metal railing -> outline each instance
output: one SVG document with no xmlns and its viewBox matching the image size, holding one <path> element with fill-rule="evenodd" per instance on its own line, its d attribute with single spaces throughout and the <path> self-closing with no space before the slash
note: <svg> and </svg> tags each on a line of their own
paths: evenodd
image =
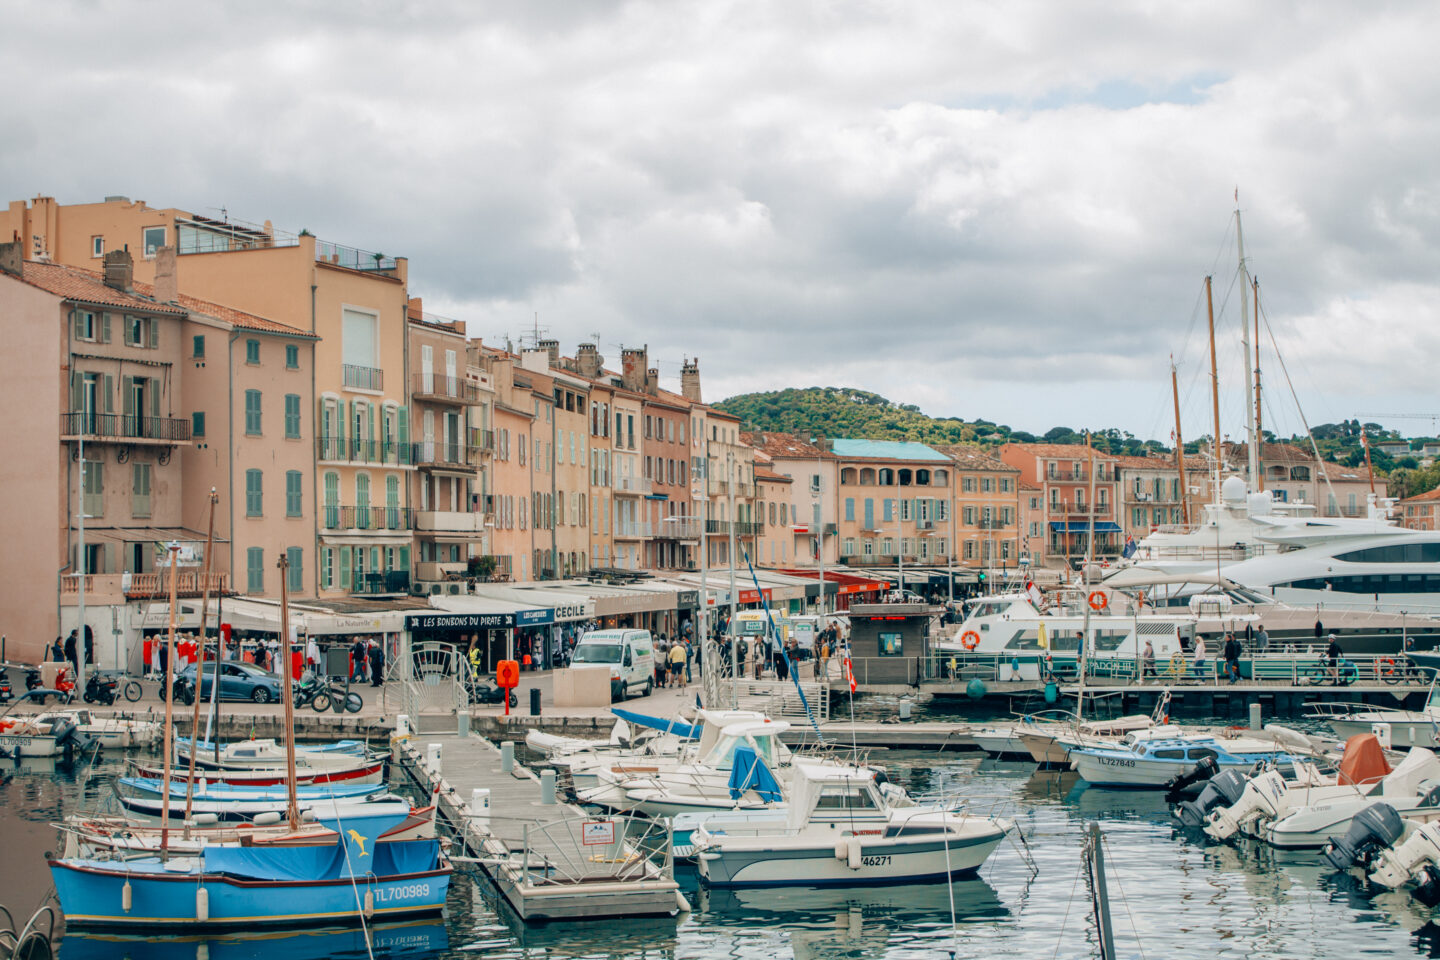
<svg viewBox="0 0 1440 960">
<path fill-rule="evenodd" d="M 697 519 L 665 518 L 656 525 L 656 537 L 664 539 L 698 539 L 701 533 L 701 522 Z"/>
<path fill-rule="evenodd" d="M 322 529 L 329 530 L 409 530 L 413 528 L 414 510 L 408 507 L 398 507 L 321 506 Z"/>
<path fill-rule="evenodd" d="M 358 595 L 399 594 L 409 592 L 410 576 L 408 571 L 388 571 L 381 573 L 364 573 L 355 575 L 351 593 Z"/>
<path fill-rule="evenodd" d="M 735 535 L 742 537 L 748 536 L 752 537 L 758 535 L 761 531 L 761 526 L 758 522 L 717 520 L 706 520 L 706 533 L 729 535 L 733 526 Z"/>
<path fill-rule="evenodd" d="M 653 486 L 652 482 L 649 478 L 615 475 L 612 481 L 612 489 L 617 492 L 641 495 L 648 495 L 652 492 Z"/>
<path fill-rule="evenodd" d="M 495 431 L 492 429 L 484 429 L 472 428 L 471 433 L 472 445 L 479 451 L 483 453 L 488 453 L 494 451 L 495 441 Z"/>
<path fill-rule="evenodd" d="M 319 240 L 315 244 L 315 257 L 316 261 L 359 271 L 384 274 L 394 272 L 397 268 L 396 258 L 379 253 Z"/>
<path fill-rule="evenodd" d="M 189 419 L 75 412 L 61 414 L 61 436 L 83 436 L 104 439 L 132 440 L 136 439 L 175 442 L 188 442 L 191 438 L 191 423 Z"/>
<path fill-rule="evenodd" d="M 647 538 L 652 536 L 652 526 L 649 522 L 621 520 L 614 523 L 613 536 L 626 539 L 632 539 Z"/>
<path fill-rule="evenodd" d="M 349 388 L 378 391 L 383 390 L 383 371 L 378 368 L 349 364 L 342 364 L 343 386 Z"/>
<path fill-rule="evenodd" d="M 708 496 L 713 497 L 728 497 L 731 491 L 732 484 L 723 479 L 711 478 L 708 482 Z M 736 481 L 733 485 L 734 494 L 735 498 L 755 498 L 755 487 L 753 483 L 745 483 Z"/>
<path fill-rule="evenodd" d="M 1013 521 L 1008 521 L 1002 518 L 992 518 L 986 519 L 983 518 L 972 525 L 976 528 L 983 530 L 1000 530 L 1014 525 Z"/>
<path fill-rule="evenodd" d="M 413 375 L 412 394 L 415 398 L 425 400 L 447 400 L 459 403 L 479 403 L 481 392 L 477 384 L 463 377 L 453 377 L 442 375 L 421 373 Z"/>
<path fill-rule="evenodd" d="M 402 444 L 396 441 L 366 440 L 329 436 L 323 436 L 316 439 L 317 459 L 323 461 L 358 462 L 380 464 L 402 465 L 411 464 L 412 445 L 408 443 Z"/>
<path fill-rule="evenodd" d="M 520 870 L 520 881 L 523 886 L 546 887 L 651 881 L 673 882 L 672 839 L 669 820 L 608 814 L 602 817 L 582 816 L 523 826 L 521 850 L 508 863 Z"/>
<path fill-rule="evenodd" d="M 411 462 L 421 465 L 462 466 L 468 467 L 474 465 L 474 460 L 478 453 L 478 448 L 460 442 L 423 441 L 412 444 Z"/>
</svg>

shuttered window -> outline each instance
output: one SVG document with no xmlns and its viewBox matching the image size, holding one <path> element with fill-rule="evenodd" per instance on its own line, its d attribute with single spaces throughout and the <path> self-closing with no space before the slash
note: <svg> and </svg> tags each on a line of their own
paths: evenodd
<svg viewBox="0 0 1440 960">
<path fill-rule="evenodd" d="M 303 550 L 299 547 L 291 547 L 286 550 L 288 566 L 287 590 L 292 593 L 303 591 Z"/>
<path fill-rule="evenodd" d="M 256 365 L 260 363 L 260 342 L 255 339 L 250 339 L 246 341 L 246 364 Z"/>
<path fill-rule="evenodd" d="M 247 548 L 247 591 L 251 593 L 264 593 L 264 585 L 263 549 L 258 547 Z"/>
<path fill-rule="evenodd" d="M 200 411 L 192 412 L 192 437 L 199 438 L 205 436 L 205 413 Z"/>
<path fill-rule="evenodd" d="M 132 516 L 138 519 L 151 518 L 151 473 L 152 465 L 148 463 L 136 462 L 132 464 Z"/>
<path fill-rule="evenodd" d="M 296 439 L 300 438 L 300 396 L 295 394 L 285 394 L 285 437 Z"/>
<path fill-rule="evenodd" d="M 258 517 L 263 515 L 262 471 L 257 469 L 248 469 L 246 473 L 246 516 L 251 517 Z"/>
<path fill-rule="evenodd" d="M 299 471 L 286 471 L 286 517 L 302 517 L 303 500 L 302 495 L 302 482 L 303 474 Z"/>
<path fill-rule="evenodd" d="M 285 346 L 286 367 L 289 369 L 298 369 L 299 365 L 298 358 L 298 346 L 291 344 Z"/>
<path fill-rule="evenodd" d="M 261 391 L 252 389 L 245 392 L 245 431 L 246 435 L 260 436 L 262 431 L 261 408 Z"/>
</svg>

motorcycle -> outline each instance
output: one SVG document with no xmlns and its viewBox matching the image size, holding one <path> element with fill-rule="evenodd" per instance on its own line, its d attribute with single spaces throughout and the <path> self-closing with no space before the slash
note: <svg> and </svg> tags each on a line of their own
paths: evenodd
<svg viewBox="0 0 1440 960">
<path fill-rule="evenodd" d="M 88 703 L 99 703 L 105 705 L 111 705 L 115 702 L 118 683 L 114 678 L 103 676 L 97 673 L 92 673 L 87 679 L 83 700 Z"/>
<path fill-rule="evenodd" d="M 514 691 L 494 686 L 485 681 L 472 678 L 467 682 L 466 689 L 471 703 L 496 704 L 506 703 L 507 698 L 509 706 L 513 709 L 518 706 L 518 699 Z"/>
</svg>

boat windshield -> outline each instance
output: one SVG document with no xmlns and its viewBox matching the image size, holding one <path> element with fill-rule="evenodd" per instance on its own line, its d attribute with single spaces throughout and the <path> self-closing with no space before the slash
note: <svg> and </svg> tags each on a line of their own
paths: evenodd
<svg viewBox="0 0 1440 960">
<path fill-rule="evenodd" d="M 733 765 L 733 758 L 736 747 L 746 741 L 735 737 L 723 737 L 706 762 L 717 770 L 729 770 Z M 773 766 L 775 758 L 774 738 L 769 736 L 754 737 L 756 752 L 767 765 Z"/>
<path fill-rule="evenodd" d="M 575 648 L 572 657 L 572 663 L 616 664 L 621 662 L 622 652 L 622 646 L 618 644 L 582 643 Z"/>
</svg>

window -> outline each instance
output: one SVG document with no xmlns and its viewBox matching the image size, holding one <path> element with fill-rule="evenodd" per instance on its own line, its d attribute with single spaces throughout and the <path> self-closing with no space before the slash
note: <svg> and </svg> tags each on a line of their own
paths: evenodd
<svg viewBox="0 0 1440 960">
<path fill-rule="evenodd" d="M 285 346 L 285 365 L 287 369 L 298 369 L 299 365 L 298 354 L 298 345 L 290 344 Z"/>
<path fill-rule="evenodd" d="M 883 631 L 878 634 L 878 652 L 880 656 L 901 656 L 903 649 L 902 633 L 895 631 Z"/>
<path fill-rule="evenodd" d="M 245 391 L 245 434 L 256 436 L 261 435 L 261 394 L 259 390 L 250 389 Z"/>
<path fill-rule="evenodd" d="M 160 247 L 166 244 L 166 228 L 162 226 L 144 228 L 142 232 L 142 246 L 145 258 L 153 258 Z"/>
<path fill-rule="evenodd" d="M 264 593 L 264 585 L 263 549 L 258 547 L 247 548 L 247 591 L 251 593 Z"/>
<path fill-rule="evenodd" d="M 195 359 L 203 359 L 205 356 L 205 335 L 195 335 L 192 339 L 192 357 Z"/>
<path fill-rule="evenodd" d="M 92 239 L 92 257 L 97 258 L 103 257 L 104 253 L 104 241 L 103 236 L 94 236 Z"/>
<path fill-rule="evenodd" d="M 246 517 L 259 517 L 263 515 L 262 471 L 255 469 L 248 469 L 246 473 Z"/>
<path fill-rule="evenodd" d="M 855 502 L 854 498 L 847 498 L 845 502 L 845 520 L 852 523 L 855 519 Z"/>
<path fill-rule="evenodd" d="M 291 592 L 299 592 L 303 590 L 303 550 L 299 547 L 288 547 L 286 553 L 288 567 L 287 590 Z"/>
<path fill-rule="evenodd" d="M 127 314 L 124 318 L 124 343 L 129 346 L 144 346 L 147 340 L 145 326 L 145 319 L 141 317 Z"/>
<path fill-rule="evenodd" d="M 300 439 L 300 396 L 295 394 L 286 394 L 284 399 L 285 409 L 285 438 Z"/>
<path fill-rule="evenodd" d="M 248 339 L 246 342 L 246 363 L 252 365 L 258 365 L 260 362 L 260 342 L 256 339 Z"/>
<path fill-rule="evenodd" d="M 103 482 L 104 464 L 99 462 L 91 461 L 83 464 L 83 501 L 82 506 L 86 517 L 96 518 L 104 516 L 104 495 Z"/>
<path fill-rule="evenodd" d="M 286 471 L 286 517 L 301 517 L 303 512 L 302 475 L 301 471 Z"/>
<path fill-rule="evenodd" d="M 320 562 L 321 566 L 320 577 L 320 588 L 327 590 L 333 588 L 334 578 L 334 549 L 326 547 L 320 551 Z"/>
<path fill-rule="evenodd" d="M 133 465 L 132 500 L 132 517 L 137 518 L 149 518 L 151 514 L 151 464 L 136 462 Z"/>
<path fill-rule="evenodd" d="M 374 314 L 346 309 L 343 314 L 342 343 L 342 362 L 346 365 L 373 368 L 378 366 L 377 318 Z"/>
<path fill-rule="evenodd" d="M 192 437 L 197 438 L 205 436 L 205 413 L 201 411 L 192 412 Z"/>
</svg>

